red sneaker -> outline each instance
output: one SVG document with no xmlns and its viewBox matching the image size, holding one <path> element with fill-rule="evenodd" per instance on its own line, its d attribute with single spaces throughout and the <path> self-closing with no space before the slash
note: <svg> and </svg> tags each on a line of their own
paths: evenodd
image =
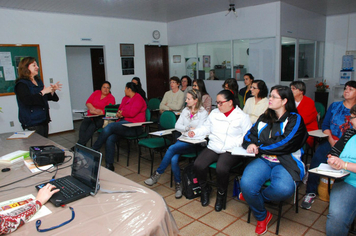
<svg viewBox="0 0 356 236">
<path fill-rule="evenodd" d="M 267 226 L 269 222 L 270 222 L 272 218 L 272 214 L 271 213 L 267 211 L 267 215 L 265 219 L 262 221 L 257 221 L 257 225 L 255 231 L 256 234 L 261 235 L 266 233 L 267 231 Z"/>
<path fill-rule="evenodd" d="M 246 201 L 243 196 L 242 192 L 240 192 L 238 196 L 239 200 L 244 201 Z"/>
</svg>

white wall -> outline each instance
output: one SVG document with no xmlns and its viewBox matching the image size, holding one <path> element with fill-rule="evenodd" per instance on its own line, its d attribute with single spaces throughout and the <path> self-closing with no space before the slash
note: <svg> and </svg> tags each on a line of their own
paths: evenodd
<svg viewBox="0 0 356 236">
<path fill-rule="evenodd" d="M 86 101 L 93 91 L 91 59 L 90 47 L 66 47 L 66 51 L 68 74 L 69 88 L 71 100 L 71 109 L 86 109 Z M 81 119 L 83 115 L 76 113 L 73 114 L 73 120 Z"/>
<path fill-rule="evenodd" d="M 326 24 L 325 56 L 324 73 L 324 77 L 327 81 L 327 82 L 331 87 L 339 84 L 340 71 L 342 66 L 342 56 L 349 50 L 356 50 L 356 13 L 351 14 L 347 14 L 327 17 Z M 329 96 L 329 105 L 333 100 L 334 93 L 331 88 Z M 354 58 L 354 70 L 356 65 L 356 61 Z"/>
<path fill-rule="evenodd" d="M 107 79 L 112 83 L 112 93 L 118 101 L 124 96 L 124 86 L 134 76 L 140 77 L 145 90 L 146 88 L 144 44 L 152 44 L 152 31 L 156 29 L 161 32 L 160 44 L 167 45 L 167 23 L 150 22 L 108 18 L 34 12 L 26 11 L 11 10 L 0 8 L 0 23 L 1 41 L 2 44 L 40 44 L 44 85 L 49 86 L 49 78 L 53 78 L 56 81 L 60 81 L 63 85 L 62 91 L 58 92 L 60 99 L 58 103 L 50 103 L 50 110 L 52 121 L 50 124 L 50 133 L 60 132 L 73 129 L 71 105 L 70 98 L 65 45 L 102 45 L 104 49 Z M 18 120 L 17 104 L 15 96 L 2 96 L 0 99 L 0 106 L 4 112 L 0 114 L 0 121 L 1 133 L 16 131 L 22 129 Z M 122 76 L 119 43 L 133 43 L 135 46 L 135 75 Z M 15 121 L 15 127 L 10 127 L 9 122 Z M 91 38 L 91 41 L 81 41 L 81 38 Z M 87 86 L 84 82 L 82 86 Z"/>
</svg>

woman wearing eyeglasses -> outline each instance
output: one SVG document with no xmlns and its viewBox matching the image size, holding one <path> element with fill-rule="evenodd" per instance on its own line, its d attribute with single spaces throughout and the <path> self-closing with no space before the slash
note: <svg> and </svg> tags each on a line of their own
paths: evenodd
<svg viewBox="0 0 356 236">
<path fill-rule="evenodd" d="M 257 224 L 255 232 L 260 235 L 267 231 L 267 226 L 272 217 L 271 213 L 267 211 L 264 205 L 264 201 L 282 201 L 290 197 L 294 193 L 297 181 L 301 181 L 305 173 L 304 165 L 301 159 L 303 152 L 302 148 L 308 136 L 307 131 L 302 118 L 297 112 L 293 95 L 290 87 L 278 85 L 271 88 L 268 108 L 259 118 L 252 128 L 245 135 L 242 147 L 246 149 L 248 153 L 255 153 L 257 158 L 247 165 L 243 173 L 240 183 L 242 193 L 239 196 L 240 200 L 245 200 L 249 205 L 253 213 L 257 220 Z M 271 185 L 262 189 L 262 187 L 267 180 L 271 180 Z"/>
<path fill-rule="evenodd" d="M 254 80 L 251 86 L 250 90 L 253 97 L 247 99 L 247 100 L 243 109 L 244 112 L 249 115 L 252 125 L 256 122 L 260 115 L 264 113 L 268 107 L 268 98 L 267 100 L 268 89 L 264 81 L 260 80 Z"/>
<path fill-rule="evenodd" d="M 204 207 L 209 205 L 211 189 L 207 182 L 207 175 L 210 164 L 217 162 L 216 166 L 217 180 L 217 196 L 215 206 L 215 211 L 221 211 L 225 205 L 226 195 L 229 179 L 229 170 L 240 161 L 236 156 L 232 156 L 230 152 L 234 147 L 241 146 L 244 134 L 251 128 L 251 123 L 246 114 L 237 106 L 237 102 L 233 93 L 228 90 L 223 90 L 218 93 L 216 100 L 218 107 L 212 111 L 204 125 L 188 133 L 189 137 L 202 136 L 210 135 L 208 145 L 197 158 L 194 163 L 194 167 L 201 189 L 201 203 Z"/>
</svg>

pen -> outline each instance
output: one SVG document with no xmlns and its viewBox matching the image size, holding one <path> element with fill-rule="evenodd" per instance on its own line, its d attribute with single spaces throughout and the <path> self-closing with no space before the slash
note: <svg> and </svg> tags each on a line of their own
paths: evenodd
<svg viewBox="0 0 356 236">
<path fill-rule="evenodd" d="M 19 132 L 15 132 L 15 134 L 21 134 L 25 135 L 25 133 Z"/>
</svg>

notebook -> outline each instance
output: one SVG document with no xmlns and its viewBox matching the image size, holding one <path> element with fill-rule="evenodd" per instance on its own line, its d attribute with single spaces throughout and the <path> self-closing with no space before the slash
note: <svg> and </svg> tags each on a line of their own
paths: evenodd
<svg viewBox="0 0 356 236">
<path fill-rule="evenodd" d="M 56 179 L 49 182 L 61 190 L 52 196 L 49 201 L 57 207 L 83 198 L 90 195 L 95 195 L 98 191 L 100 187 L 99 182 L 99 175 L 101 164 L 102 158 L 102 154 L 98 152 L 86 147 L 79 144 L 76 144 L 74 148 L 73 163 L 72 168 L 71 175 Z M 44 183 L 36 186 L 37 190 L 38 190 L 45 186 L 48 183 Z"/>
</svg>

